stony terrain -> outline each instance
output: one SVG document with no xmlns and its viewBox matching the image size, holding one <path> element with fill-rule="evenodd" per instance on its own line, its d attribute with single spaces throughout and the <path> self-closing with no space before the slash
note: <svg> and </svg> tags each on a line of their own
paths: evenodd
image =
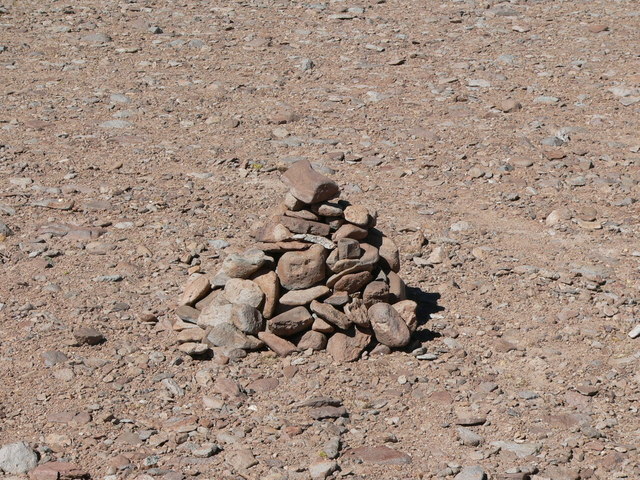
<svg viewBox="0 0 640 480">
<path fill-rule="evenodd" d="M 0 469 L 8 478 L 88 478 L 323 479 L 639 479 L 640 321 L 640 92 L 637 1 L 457 1 L 207 2 L 201 1 L 51 2 L 5 0 L 0 7 L 0 258 L 3 280 L 0 285 Z M 251 247 L 250 226 L 267 217 L 288 191 L 280 175 L 299 159 L 309 159 L 339 184 L 343 198 L 378 212 L 377 226 L 399 245 L 407 295 L 426 305 L 416 344 L 383 356 L 364 353 L 357 362 L 343 363 L 322 352 L 305 351 L 282 358 L 268 351 L 251 352 L 244 358 L 195 359 L 179 351 L 174 312 L 184 286 L 193 274 L 215 274 L 228 256 Z"/>
</svg>

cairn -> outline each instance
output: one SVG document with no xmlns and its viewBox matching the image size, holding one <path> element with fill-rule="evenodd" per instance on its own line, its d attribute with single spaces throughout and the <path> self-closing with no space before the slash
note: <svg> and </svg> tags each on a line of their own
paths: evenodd
<svg viewBox="0 0 640 480">
<path fill-rule="evenodd" d="M 337 199 L 340 193 L 337 183 L 313 169 L 308 160 L 294 163 L 281 178 L 290 189 L 276 213 L 253 227 L 251 233 L 256 242 L 253 248 L 241 254 L 230 254 L 224 259 L 220 271 L 210 279 L 204 275 L 194 278 L 186 287 L 176 310 L 179 350 L 197 357 L 216 347 L 228 355 L 241 356 L 247 351 L 267 347 L 280 356 L 307 350 L 326 350 L 337 361 L 355 361 L 366 348 L 386 351 L 408 345 L 417 326 L 416 303 L 406 299 L 405 284 L 398 274 L 400 267 L 399 251 L 395 243 L 375 228 L 377 212 Z"/>
</svg>

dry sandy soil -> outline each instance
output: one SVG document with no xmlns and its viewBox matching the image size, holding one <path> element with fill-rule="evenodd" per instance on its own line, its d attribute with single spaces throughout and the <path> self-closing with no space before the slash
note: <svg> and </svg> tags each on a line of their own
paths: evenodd
<svg viewBox="0 0 640 480">
<path fill-rule="evenodd" d="M 388 1 L 67 1 L 6 0 L 0 10 L 0 263 L 0 446 L 22 441 L 38 452 L 39 462 L 68 461 L 93 478 L 309 479 L 314 478 L 378 479 L 639 479 L 640 339 L 627 335 L 640 321 L 640 65 L 638 61 L 640 12 L 636 0 Z M 417 341 L 405 350 L 339 365 L 324 353 L 301 353 L 282 359 L 264 350 L 239 359 L 194 360 L 176 350 L 176 332 L 171 329 L 176 300 L 192 272 L 215 273 L 225 255 L 251 246 L 248 227 L 280 202 L 287 189 L 278 178 L 291 161 L 308 158 L 341 185 L 343 198 L 378 209 L 378 226 L 401 246 L 403 278 L 431 305 Z M 349 414 L 344 418 L 314 420 L 301 402 L 316 395 L 338 398 Z M 107 340 L 98 345 L 78 345 L 73 333 L 83 326 L 95 327 Z M 418 360 L 412 352 L 422 346 L 433 360 Z"/>
</svg>

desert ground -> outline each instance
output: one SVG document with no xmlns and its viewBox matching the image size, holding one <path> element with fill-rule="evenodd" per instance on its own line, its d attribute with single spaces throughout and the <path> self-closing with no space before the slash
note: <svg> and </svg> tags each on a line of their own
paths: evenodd
<svg viewBox="0 0 640 480">
<path fill-rule="evenodd" d="M 633 480 L 640 478 L 640 223 L 640 10 L 635 0 L 408 1 L 404 0 L 216 1 L 181 0 L 71 1 L 2 0 L 0 8 L 0 467 L 6 479 L 265 479 Z M 282 358 L 267 349 L 232 355 L 216 350 L 205 359 L 181 351 L 176 307 L 186 285 L 197 276 L 214 277 L 227 257 L 252 247 L 251 227 L 279 206 L 288 190 L 280 176 L 300 159 L 339 184 L 342 199 L 377 212 L 377 227 L 398 245 L 408 296 L 421 304 L 418 330 L 408 346 L 388 352 L 365 351 L 355 362 L 339 362 L 323 351 L 302 350 Z"/>
</svg>

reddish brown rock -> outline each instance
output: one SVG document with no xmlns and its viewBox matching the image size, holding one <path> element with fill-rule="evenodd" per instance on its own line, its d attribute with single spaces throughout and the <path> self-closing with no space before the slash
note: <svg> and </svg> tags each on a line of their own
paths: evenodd
<svg viewBox="0 0 640 480">
<path fill-rule="evenodd" d="M 411 300 L 403 300 L 392 305 L 393 308 L 399 313 L 401 317 L 405 322 L 410 332 L 413 333 L 416 331 L 417 327 L 417 314 L 416 316 L 417 303 Z"/>
<path fill-rule="evenodd" d="M 362 272 L 354 273 L 345 275 L 333 284 L 334 290 L 345 291 L 349 293 L 354 293 L 362 289 L 366 285 L 373 280 L 372 274 L 368 271 L 364 271 Z"/>
<path fill-rule="evenodd" d="M 299 341 L 297 346 L 300 350 L 304 350 L 311 349 L 315 351 L 323 350 L 327 344 L 327 338 L 324 334 L 317 331 L 312 330 L 305 333 Z"/>
<path fill-rule="evenodd" d="M 368 309 L 363 303 L 362 299 L 354 298 L 351 303 L 345 306 L 345 313 L 350 320 L 357 326 L 366 328 L 370 328 L 371 326 L 368 315 Z"/>
<path fill-rule="evenodd" d="M 329 235 L 330 231 L 330 226 L 324 223 L 297 218 L 289 216 L 283 216 L 279 218 L 280 223 L 286 227 L 291 232 L 299 234 L 308 234 L 317 235 L 325 237 Z"/>
<path fill-rule="evenodd" d="M 303 289 L 311 287 L 323 281 L 325 273 L 325 266 L 326 250 L 321 245 L 314 245 L 306 251 L 300 252 L 286 252 L 280 259 L 277 266 L 277 273 L 282 286 L 290 290 Z"/>
<path fill-rule="evenodd" d="M 383 302 L 385 303 L 389 302 L 390 293 L 389 292 L 389 285 L 382 281 L 373 281 L 366 286 L 362 295 L 364 305 L 368 308 L 377 303 Z"/>
<path fill-rule="evenodd" d="M 342 238 L 337 241 L 337 255 L 339 260 L 350 259 L 356 259 L 360 257 L 362 253 L 359 242 L 357 240 L 350 238 Z"/>
<path fill-rule="evenodd" d="M 282 177 L 283 182 L 290 187 L 290 193 L 296 198 L 308 204 L 317 203 L 331 199 L 339 194 L 339 188 L 337 184 L 327 177 L 314 170 L 309 162 L 304 159 L 293 164 Z"/>
<path fill-rule="evenodd" d="M 343 214 L 346 221 L 350 223 L 360 227 L 367 228 L 372 223 L 372 218 L 367 208 L 362 206 L 354 205 L 350 205 L 345 208 Z"/>
<path fill-rule="evenodd" d="M 329 339 L 327 346 L 327 351 L 336 362 L 351 362 L 357 360 L 365 349 L 370 343 L 371 339 L 371 335 L 365 333 L 355 327 L 351 327 L 348 331 L 334 333 Z"/>
<path fill-rule="evenodd" d="M 269 378 L 264 378 L 256 380 L 250 383 L 246 388 L 259 393 L 266 392 L 277 389 L 280 383 L 277 378 L 267 377 Z"/>
<path fill-rule="evenodd" d="M 369 463 L 385 465 L 399 465 L 408 464 L 413 461 L 409 455 L 385 446 L 375 446 L 373 447 L 360 447 L 346 451 L 344 455 L 347 457 L 355 458 L 365 463 Z"/>
<path fill-rule="evenodd" d="M 280 298 L 280 303 L 283 305 L 294 306 L 307 304 L 318 298 L 325 296 L 330 292 L 330 289 L 324 285 L 308 288 L 310 289 L 298 290 L 293 290 L 286 293 Z"/>
<path fill-rule="evenodd" d="M 310 309 L 321 318 L 333 325 L 341 329 L 346 330 L 351 324 L 351 322 L 345 314 L 331 305 L 315 300 L 311 302 Z"/>
<path fill-rule="evenodd" d="M 349 238 L 357 240 L 361 240 L 366 238 L 369 232 L 365 229 L 352 224 L 344 224 L 338 228 L 336 232 L 333 234 L 332 239 L 334 241 L 339 241 L 340 239 Z"/>
<path fill-rule="evenodd" d="M 271 318 L 274 314 L 277 306 L 280 293 L 280 283 L 277 274 L 273 271 L 261 271 L 252 276 L 252 281 L 260 288 L 264 295 L 264 302 L 262 308 L 262 316 L 267 319 Z"/>
<path fill-rule="evenodd" d="M 99 331 L 94 328 L 85 326 L 77 329 L 73 332 L 74 337 L 78 344 L 83 345 L 97 345 L 105 341 L 105 337 Z"/>
<path fill-rule="evenodd" d="M 406 299 L 406 287 L 404 282 L 400 276 L 393 271 L 389 271 L 388 274 L 389 285 L 390 301 L 395 302 L 401 301 Z"/>
<path fill-rule="evenodd" d="M 292 343 L 272 333 L 268 332 L 260 332 L 257 337 L 262 341 L 273 351 L 279 356 L 284 357 L 289 355 L 294 352 L 298 351 L 297 347 Z"/>
<path fill-rule="evenodd" d="M 64 480 L 87 479 L 90 477 L 89 473 L 82 469 L 74 463 L 60 462 L 54 461 L 56 462 L 47 462 L 37 467 L 29 473 L 29 477 L 33 480 Z"/>
<path fill-rule="evenodd" d="M 299 306 L 274 317 L 268 321 L 268 325 L 269 331 L 279 336 L 290 336 L 307 329 L 313 324 L 313 318 L 309 311 L 304 306 Z"/>
<path fill-rule="evenodd" d="M 199 300 L 205 297 L 211 290 L 211 286 L 207 277 L 203 276 L 198 276 L 190 281 L 186 286 L 184 291 L 179 301 L 179 305 L 187 305 L 192 306 Z"/>
</svg>

